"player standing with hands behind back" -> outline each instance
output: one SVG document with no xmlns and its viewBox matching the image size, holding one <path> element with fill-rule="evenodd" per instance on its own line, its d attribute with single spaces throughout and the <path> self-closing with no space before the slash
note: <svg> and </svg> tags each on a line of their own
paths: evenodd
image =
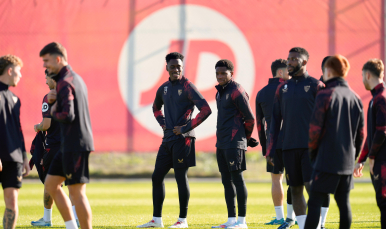
<svg viewBox="0 0 386 229">
<path fill-rule="evenodd" d="M 350 228 L 352 219 L 349 198 L 350 191 L 353 187 L 353 179 L 352 174 L 354 169 L 356 157 L 359 155 L 364 137 L 363 130 L 364 123 L 363 106 L 359 97 L 355 92 L 351 90 L 345 78 L 350 68 L 348 60 L 344 56 L 336 55 L 329 58 L 325 63 L 323 79 L 326 84 L 326 88 L 320 91 L 316 97 L 314 110 L 311 117 L 309 132 L 309 155 L 314 169 L 312 174 L 308 205 L 308 213 L 306 221 L 305 228 L 310 229 L 317 228 L 319 221 L 321 208 L 330 193 L 334 195 L 340 214 L 340 229 Z"/>
<path fill-rule="evenodd" d="M 15 228 L 18 215 L 18 194 L 22 184 L 22 176 L 27 176 L 30 171 L 30 169 L 26 153 L 23 134 L 21 129 L 20 118 L 20 108 L 21 104 L 19 98 L 9 90 L 10 86 L 16 87 L 22 76 L 20 71 L 23 65 L 22 61 L 20 58 L 13 55 L 0 56 L 0 141 L 0 181 L 2 184 L 5 206 L 5 210 L 3 220 L 3 229 L 11 229 Z M 26 172 L 22 175 L 23 169 Z"/>
<path fill-rule="evenodd" d="M 57 100 L 51 108 L 51 114 L 52 118 L 60 123 L 61 139 L 61 144 L 60 153 L 56 154 L 52 162 L 44 186 L 54 200 L 65 222 L 67 229 L 77 228 L 75 217 L 71 209 L 71 203 L 68 197 L 66 196 L 61 187 L 62 182 L 66 181 L 68 185 L 69 191 L 78 216 L 81 228 L 86 229 L 92 228 L 92 216 L 91 209 L 86 194 L 86 183 L 89 183 L 89 177 L 88 160 L 90 152 L 94 150 L 90 118 L 89 114 L 87 88 L 82 78 L 74 72 L 67 62 L 67 51 L 61 44 L 54 42 L 47 45 L 40 51 L 40 55 L 49 74 L 57 74 L 57 85 L 56 89 L 57 93 Z"/>
<path fill-rule="evenodd" d="M 216 147 L 216 153 L 217 161 L 224 189 L 225 197 L 228 213 L 228 222 L 211 228 L 247 228 L 246 220 L 247 200 L 247 189 L 243 177 L 243 171 L 246 170 L 246 163 L 245 152 L 248 146 L 254 147 L 258 145 L 255 139 L 251 138 L 255 121 L 249 102 L 249 97 L 242 86 L 233 80 L 233 74 L 234 66 L 232 62 L 226 59 L 222 59 L 217 62 L 215 66 L 216 72 L 216 77 L 219 84 L 215 87 L 218 91 L 216 94 L 216 100 L 218 112 L 216 138 L 217 136 Z M 237 197 L 238 213 L 238 218 L 236 221 L 236 210 L 235 197 Z"/>
</svg>

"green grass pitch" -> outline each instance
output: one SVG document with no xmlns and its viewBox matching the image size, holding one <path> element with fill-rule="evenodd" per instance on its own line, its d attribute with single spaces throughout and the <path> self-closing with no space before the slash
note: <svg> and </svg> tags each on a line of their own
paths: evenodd
<svg viewBox="0 0 386 229">
<path fill-rule="evenodd" d="M 87 193 L 93 212 L 93 228 L 128 228 L 145 223 L 152 218 L 151 180 L 147 182 L 95 182 L 88 185 Z M 190 182 L 191 195 L 188 214 L 188 223 L 190 228 L 209 228 L 213 225 L 221 224 L 227 220 L 227 215 L 222 185 L 220 180 L 209 182 Z M 380 214 L 375 201 L 375 194 L 371 183 L 356 183 L 355 188 L 351 193 L 351 204 L 353 215 L 353 221 L 352 228 L 380 228 L 379 218 Z M 270 221 L 275 214 L 270 193 L 270 183 L 247 183 L 248 195 L 247 224 L 251 228 L 277 228 L 277 226 L 265 226 L 264 223 Z M 20 191 L 19 202 L 19 216 L 16 228 L 34 228 L 29 224 L 33 220 L 37 220 L 43 216 L 42 198 L 43 194 L 43 185 L 39 183 L 25 183 Z M 168 181 L 166 185 L 166 197 L 163 209 L 163 220 L 165 227 L 174 223 L 178 216 L 178 198 L 176 182 Z M 332 195 L 330 209 L 328 215 L 326 228 L 339 228 L 339 215 L 335 201 Z M 64 228 L 64 223 L 56 207 L 54 205 L 53 218 L 54 228 Z M 4 203 L 0 200 L 0 212 L 4 211 Z"/>
</svg>

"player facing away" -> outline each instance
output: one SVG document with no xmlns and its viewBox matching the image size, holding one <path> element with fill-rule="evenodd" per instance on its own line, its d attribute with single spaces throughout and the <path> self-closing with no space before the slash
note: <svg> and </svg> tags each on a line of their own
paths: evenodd
<svg viewBox="0 0 386 229">
<path fill-rule="evenodd" d="M 358 95 L 349 87 L 348 83 L 345 79 L 350 68 L 348 60 L 343 55 L 335 55 L 327 59 L 324 68 L 324 74 L 323 76 L 326 88 L 320 91 L 317 96 L 315 102 L 315 106 L 311 118 L 309 130 L 309 156 L 314 169 L 312 174 L 308 205 L 308 213 L 306 221 L 305 228 L 310 229 L 314 229 L 318 227 L 321 211 L 321 207 L 330 194 L 334 194 L 335 199 L 339 209 L 340 215 L 340 229 L 346 229 L 350 228 L 352 219 L 349 198 L 350 190 L 353 189 L 353 173 L 355 165 L 355 161 L 358 156 L 361 149 L 364 137 L 363 129 L 364 125 L 363 105 Z"/>
<path fill-rule="evenodd" d="M 184 56 L 178 52 L 173 52 L 166 55 L 166 69 L 169 74 L 169 80 L 162 84 L 157 91 L 153 106 L 153 112 L 156 119 L 163 130 L 164 136 L 156 158 L 155 168 L 152 177 L 153 219 L 147 223 L 137 226 L 138 228 L 163 227 L 162 216 L 162 210 L 165 194 L 164 178 L 171 168 L 173 167 L 178 188 L 180 212 L 177 222 L 168 228 L 188 228 L 187 218 L 186 220 L 190 194 L 189 185 L 187 177 L 188 168 L 196 165 L 195 154 L 195 134 L 194 129 L 199 125 L 211 114 L 211 110 L 207 102 L 194 85 L 186 77 L 182 75 L 183 69 L 183 62 Z M 193 120 L 192 117 L 195 105 L 200 111 Z M 161 109 L 164 106 L 165 117 Z"/>
<path fill-rule="evenodd" d="M 3 229 L 11 229 L 15 228 L 18 215 L 18 194 L 22 184 L 22 177 L 29 175 L 30 169 L 26 153 L 23 134 L 21 129 L 20 118 L 20 108 L 21 104 L 19 98 L 9 90 L 9 87 L 16 87 L 18 84 L 22 76 L 20 71 L 23 65 L 22 61 L 19 57 L 12 55 L 0 56 L 0 142 L 0 181 L 2 185 L 5 205 L 5 210 L 3 220 Z M 25 173 L 22 174 L 24 169 Z"/>
<path fill-rule="evenodd" d="M 41 158 L 35 159 L 35 166 L 37 169 L 40 179 L 44 185 L 45 180 L 53 158 L 59 152 L 60 148 L 60 143 L 61 139 L 60 132 L 59 122 L 58 122 L 51 118 L 51 107 L 56 100 L 56 82 L 53 78 L 57 75 L 53 74 L 49 74 L 46 68 L 45 73 L 46 83 L 51 91 L 48 94 L 44 96 L 42 104 L 42 112 L 43 120 L 38 124 L 34 125 L 35 132 L 45 132 L 46 134 L 43 140 L 44 148 L 44 152 Z M 31 221 L 31 225 L 36 226 L 52 226 L 52 214 L 53 200 L 49 194 L 45 188 L 43 201 L 44 205 L 44 213 L 43 218 L 36 221 Z M 78 219 L 76 213 L 75 206 L 72 207 L 78 226 L 79 226 Z M 41 143 L 39 142 L 35 142 L 35 145 Z M 38 140 L 36 137 L 34 141 Z M 35 154 L 32 155 L 35 157 Z"/>
<path fill-rule="evenodd" d="M 304 186 L 309 192 L 309 183 L 311 179 L 312 169 L 308 153 L 308 137 L 309 123 L 315 102 L 316 95 L 320 88 L 324 87 L 324 84 L 309 75 L 306 68 L 309 57 L 308 53 L 304 48 L 298 47 L 290 49 L 287 60 L 289 74 L 293 77 L 289 80 L 281 83 L 276 90 L 272 115 L 268 148 L 266 157 L 268 162 L 274 164 L 273 158 L 275 157 L 275 149 L 280 131 L 283 131 L 283 142 L 282 147 L 283 155 L 283 159 L 289 185 L 291 189 L 293 206 L 300 229 L 303 229 L 306 217 L 306 202 L 303 194 Z M 288 228 L 287 223 L 278 228 Z M 283 123 L 282 128 L 280 129 L 282 121 Z"/>
<path fill-rule="evenodd" d="M 60 185 L 65 181 L 68 187 L 71 198 L 75 206 L 81 228 L 84 229 L 92 228 L 92 212 L 86 194 L 86 185 L 89 181 L 89 177 L 88 160 L 90 152 L 94 150 L 92 132 L 88 104 L 87 88 L 82 78 L 74 72 L 67 62 L 67 51 L 61 44 L 54 42 L 47 45 L 40 51 L 40 55 L 49 74 L 57 74 L 57 85 L 56 90 L 57 94 L 56 101 L 51 108 L 51 117 L 60 123 L 61 141 L 60 151 L 56 154 L 51 163 L 45 182 L 45 188 L 53 199 L 64 220 L 67 229 L 77 228 L 76 222 L 69 198 L 65 194 Z"/>
<path fill-rule="evenodd" d="M 287 65 L 287 61 L 283 59 L 278 59 L 271 63 L 271 69 L 273 77 L 269 79 L 268 85 L 259 91 L 256 97 L 256 124 L 260 141 L 262 148 L 263 156 L 266 156 L 266 144 L 268 132 L 269 130 L 265 128 L 270 127 L 274 98 L 276 90 L 280 83 L 291 78 L 288 74 Z M 279 138 L 275 152 L 275 166 L 273 166 L 267 162 L 267 172 L 271 173 L 272 186 L 271 189 L 272 198 L 276 214 L 276 218 L 265 224 L 268 225 L 280 225 L 287 221 L 291 226 L 295 224 L 295 218 L 292 206 L 292 204 L 287 204 L 287 219 L 284 219 L 284 210 L 283 205 L 284 193 L 282 184 L 284 169 L 284 165 L 282 159 L 282 134 L 279 134 Z M 290 189 L 288 186 L 287 197 L 292 194 L 290 194 Z"/>
<path fill-rule="evenodd" d="M 365 162 L 367 157 L 369 157 L 369 164 L 371 176 L 376 195 L 377 204 L 380 210 L 381 220 L 381 228 L 386 228 L 386 196 L 385 187 L 386 175 L 384 171 L 386 170 L 386 108 L 386 91 L 384 81 L 384 65 L 381 59 L 371 59 L 363 66 L 362 71 L 363 83 L 366 89 L 371 91 L 372 96 L 367 113 L 367 137 L 361 154 L 358 160 L 358 162 L 354 171 L 354 176 L 358 177 L 362 176 L 363 163 Z"/>
<path fill-rule="evenodd" d="M 217 136 L 216 149 L 216 153 L 217 161 L 222 181 L 224 188 L 225 198 L 228 214 L 228 221 L 220 225 L 211 228 L 247 228 L 246 220 L 247 198 L 247 189 L 243 177 L 243 171 L 246 170 L 246 163 L 245 152 L 247 149 L 247 145 L 252 147 L 257 146 L 256 140 L 251 137 L 255 121 L 249 102 L 249 97 L 242 86 L 233 80 L 234 67 L 232 62 L 223 58 L 217 62 L 215 66 L 216 72 L 216 77 L 219 84 L 215 87 L 218 91 L 216 94 L 216 100 L 218 112 L 216 138 Z M 238 214 L 238 218 L 236 221 L 236 198 L 237 196 Z"/>
</svg>

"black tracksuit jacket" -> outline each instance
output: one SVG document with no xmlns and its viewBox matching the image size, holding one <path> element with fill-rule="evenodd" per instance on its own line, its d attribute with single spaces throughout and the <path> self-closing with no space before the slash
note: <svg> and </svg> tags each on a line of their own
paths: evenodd
<svg viewBox="0 0 386 229">
<path fill-rule="evenodd" d="M 179 80 L 171 81 L 169 80 L 160 86 L 156 93 L 156 96 L 153 105 L 153 112 L 156 119 L 161 127 L 166 127 L 164 133 L 163 142 L 166 142 L 176 140 L 182 137 L 195 137 L 195 133 L 193 129 L 199 125 L 211 114 L 211 110 L 207 102 L 192 82 L 183 76 Z M 183 126 L 181 129 L 182 135 L 176 135 L 172 132 L 175 126 Z M 193 110 L 195 105 L 200 111 L 194 119 L 192 119 Z M 163 114 L 161 109 L 164 104 L 165 117 Z"/>
<path fill-rule="evenodd" d="M 267 138 L 271 121 L 273 106 L 275 93 L 277 88 L 281 82 L 284 82 L 284 80 L 280 78 L 270 78 L 268 84 L 262 89 L 258 93 L 256 97 L 256 124 L 259 137 L 262 148 L 263 156 L 267 155 L 266 154 L 266 146 Z M 282 133 L 280 133 L 279 138 L 277 142 L 276 149 L 282 149 Z M 264 122 L 265 119 L 265 124 Z"/>
<path fill-rule="evenodd" d="M 310 159 L 315 170 L 323 172 L 341 175 L 352 175 L 355 164 L 355 160 L 358 156 L 361 149 L 364 137 L 364 121 L 363 106 L 359 97 L 349 86 L 346 80 L 341 77 L 337 77 L 326 81 L 326 88 L 321 90 L 316 97 L 315 106 L 311 118 L 309 130 L 309 149 Z"/>
<path fill-rule="evenodd" d="M 59 73 L 56 77 L 57 85 L 56 92 L 57 90 L 57 107 L 55 112 L 53 112 L 52 118 L 60 123 L 61 141 L 61 152 L 65 153 L 68 152 L 80 152 L 93 151 L 94 147 L 90 116 L 89 113 L 87 86 L 81 77 L 73 71 L 71 67 L 68 65 L 61 69 Z"/>
<path fill-rule="evenodd" d="M 374 88 L 371 92 L 373 97 L 369 104 L 367 116 L 367 137 L 361 154 L 358 162 L 362 162 L 366 161 L 367 156 L 378 161 L 386 161 L 386 145 L 385 141 L 386 137 L 386 91 L 384 83 L 381 83 Z"/>
<path fill-rule="evenodd" d="M 216 134 L 217 138 L 216 147 L 220 149 L 238 148 L 239 149 L 247 150 L 247 142 L 251 137 L 255 121 L 249 102 L 249 97 L 241 85 L 231 79 L 225 86 L 217 85 L 216 88 L 218 91 L 216 94 L 216 100 L 218 112 L 217 123 L 217 129 Z"/>
<path fill-rule="evenodd" d="M 21 104 L 19 98 L 9 90 L 9 86 L 0 82 L 0 157 L 1 161 L 6 161 L 23 163 L 23 162 L 26 157 L 26 152 L 24 140 L 20 122 L 20 110 Z"/>
<path fill-rule="evenodd" d="M 271 124 L 270 128 L 269 145 L 268 143 L 267 155 L 273 158 L 275 151 L 275 147 L 277 144 L 279 134 L 282 120 L 283 120 L 282 130 L 283 134 L 283 141 L 282 150 L 299 149 L 308 149 L 308 135 L 310 118 L 315 104 L 316 95 L 320 88 L 324 88 L 324 84 L 318 80 L 310 76 L 309 76 L 307 72 L 304 75 L 291 77 L 291 79 L 281 83 L 278 87 L 275 94 Z"/>
</svg>

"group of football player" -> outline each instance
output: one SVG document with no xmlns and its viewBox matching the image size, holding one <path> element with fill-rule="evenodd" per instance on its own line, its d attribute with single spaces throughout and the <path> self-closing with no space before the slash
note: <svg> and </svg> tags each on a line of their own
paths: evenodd
<svg viewBox="0 0 386 229">
<path fill-rule="evenodd" d="M 340 212 L 340 228 L 350 228 L 352 219 L 349 197 L 350 191 L 353 187 L 353 178 L 362 176 L 363 164 L 368 156 L 371 176 L 376 193 L 376 200 L 381 213 L 381 226 L 386 228 L 386 153 L 386 111 L 386 95 L 384 81 L 384 65 L 380 59 L 372 59 L 365 63 L 362 69 L 363 84 L 372 95 L 367 114 L 367 138 L 362 150 L 364 135 L 364 112 L 361 100 L 349 86 L 346 80 L 350 67 L 348 60 L 342 55 L 327 56 L 322 63 L 322 76 L 319 81 L 307 73 L 309 54 L 303 47 L 290 48 L 287 60 L 277 59 L 271 65 L 273 78 L 269 79 L 268 85 L 259 91 L 256 97 L 256 124 L 263 154 L 267 161 L 267 172 L 271 172 L 272 184 L 272 196 L 276 217 L 265 225 L 277 225 L 281 228 L 289 228 L 297 223 L 300 228 L 324 228 L 330 200 L 329 194 L 333 194 Z M 73 71 L 67 61 L 67 51 L 60 43 L 54 42 L 45 46 L 39 54 L 44 63 L 46 79 L 50 92 L 43 98 L 42 111 L 43 121 L 33 127 L 37 134 L 31 145 L 32 160 L 28 163 L 20 121 L 20 99 L 9 90 L 9 86 L 16 86 L 21 78 L 22 61 L 18 56 L 10 55 L 0 57 L 0 179 L 3 188 L 5 205 L 3 228 L 15 228 L 18 214 L 18 192 L 21 186 L 22 177 L 28 175 L 34 165 L 37 169 L 41 180 L 44 184 L 44 217 L 30 223 L 35 226 L 52 226 L 52 206 L 54 201 L 62 216 L 67 229 L 82 228 L 92 228 L 92 213 L 86 194 L 86 185 L 89 181 L 88 156 L 94 149 L 88 106 L 87 88 L 81 77 Z M 183 74 L 183 55 L 174 51 L 166 56 L 166 69 L 170 78 L 158 88 L 153 105 L 153 113 L 164 133 L 156 159 L 152 180 L 153 218 L 138 228 L 163 227 L 162 210 L 165 194 L 164 177 L 173 167 L 178 190 L 180 212 L 178 220 L 168 228 L 188 228 L 187 218 L 190 190 L 187 175 L 189 167 L 195 166 L 195 128 L 207 119 L 212 112 L 206 100 L 193 84 Z M 246 228 L 247 190 L 242 172 L 246 169 L 246 149 L 260 144 L 251 137 L 255 123 L 255 118 L 249 103 L 249 96 L 240 84 L 233 79 L 234 64 L 226 59 L 221 59 L 214 66 L 218 83 L 215 97 L 217 106 L 216 156 L 224 191 L 229 220 L 211 228 Z M 284 194 L 282 183 L 284 173 L 289 187 L 287 191 L 287 216 L 285 220 L 283 204 Z M 69 198 L 62 188 L 63 181 L 69 190 Z M 309 196 L 308 205 L 303 194 L 304 186 Z M 199 113 L 193 118 L 194 107 L 198 107 Z"/>
<path fill-rule="evenodd" d="M 8 229 L 15 228 L 18 215 L 18 194 L 22 184 L 22 177 L 27 176 L 34 165 L 37 169 L 39 177 L 44 184 L 44 217 L 39 220 L 30 222 L 34 226 L 52 226 L 52 206 L 54 201 L 62 216 L 67 229 L 85 228 L 92 228 L 92 214 L 86 193 L 86 185 L 89 181 L 89 175 L 88 160 L 90 152 L 94 150 L 93 139 L 88 104 L 87 88 L 82 78 L 72 70 L 67 61 L 67 51 L 60 43 L 55 42 L 45 45 L 39 54 L 45 67 L 46 83 L 51 91 L 43 98 L 42 111 L 43 119 L 41 123 L 34 125 L 34 129 L 37 133 L 31 145 L 32 160 L 28 162 L 20 120 L 20 100 L 8 87 L 16 87 L 22 77 L 21 70 L 23 63 L 21 59 L 14 55 L 0 56 L 0 165 L 0 181 L 3 188 L 5 207 L 3 222 L 3 228 Z M 69 198 L 65 193 L 62 188 L 63 181 L 68 188 Z"/>
<path fill-rule="evenodd" d="M 363 162 L 369 157 L 370 172 L 381 214 L 381 225 L 386 228 L 386 173 L 382 174 L 386 167 L 386 142 L 386 95 L 384 81 L 384 65 L 380 59 L 371 59 L 363 65 L 362 72 L 363 83 L 367 91 L 371 90 L 373 97 L 369 105 L 367 120 L 367 137 L 362 151 L 364 137 L 364 112 L 361 99 L 350 87 L 346 79 L 350 68 L 349 61 L 343 55 L 326 56 L 322 62 L 322 77 L 318 80 L 310 76 L 307 71 L 309 53 L 304 48 L 295 47 L 289 50 L 288 59 L 276 59 L 271 66 L 273 78 L 269 79 L 268 85 L 259 91 L 256 97 L 256 124 L 263 154 L 267 161 L 267 172 L 271 172 L 272 184 L 272 197 L 276 213 L 276 217 L 265 225 L 278 225 L 280 229 L 289 228 L 296 224 L 301 228 L 324 228 L 330 201 L 330 194 L 333 194 L 340 212 L 340 228 L 350 228 L 352 219 L 349 197 L 350 191 L 353 187 L 353 177 L 362 177 Z M 162 84 L 157 91 L 153 106 L 154 115 L 165 134 L 157 155 L 154 172 L 152 176 L 153 196 L 153 218 L 138 228 L 163 227 L 162 208 L 165 196 L 164 177 L 173 167 L 178 188 L 180 212 L 178 220 L 168 228 L 188 228 L 187 212 L 190 193 L 187 176 L 188 168 L 195 165 L 195 135 L 193 129 L 203 122 L 211 113 L 208 103 L 193 84 L 183 74 L 183 55 L 175 52 L 166 55 L 166 69 L 169 73 L 169 80 Z M 219 170 L 224 188 L 225 200 L 228 212 L 228 221 L 211 228 L 246 228 L 247 189 L 243 177 L 243 172 L 246 168 L 245 154 L 247 146 L 254 147 L 258 145 L 257 141 L 251 137 L 255 121 L 249 102 L 249 97 L 241 85 L 233 79 L 234 67 L 232 62 L 226 59 L 221 59 L 214 66 L 218 83 L 215 97 L 217 106 L 216 156 Z M 287 216 L 284 220 L 283 200 L 284 194 L 282 183 L 284 171 L 288 186 L 287 197 Z M 194 105 L 201 111 L 192 119 Z M 303 195 L 304 187 L 309 195 L 308 205 Z M 164 115 L 161 109 L 164 105 Z M 357 164 L 356 161 L 361 151 Z"/>
</svg>

